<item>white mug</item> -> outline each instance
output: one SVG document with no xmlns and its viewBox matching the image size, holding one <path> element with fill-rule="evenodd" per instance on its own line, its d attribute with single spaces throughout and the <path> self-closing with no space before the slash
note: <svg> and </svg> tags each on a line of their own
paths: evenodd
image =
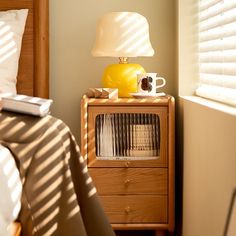
<svg viewBox="0 0 236 236">
<path fill-rule="evenodd" d="M 147 73 L 143 74 L 138 74 L 137 77 L 137 92 L 140 93 L 156 94 L 157 92 L 157 88 L 161 88 L 161 87 L 165 86 L 166 82 L 166 80 L 162 77 L 157 77 L 157 73 Z M 160 81 L 162 81 L 162 83 L 160 84 L 157 83 Z"/>
</svg>

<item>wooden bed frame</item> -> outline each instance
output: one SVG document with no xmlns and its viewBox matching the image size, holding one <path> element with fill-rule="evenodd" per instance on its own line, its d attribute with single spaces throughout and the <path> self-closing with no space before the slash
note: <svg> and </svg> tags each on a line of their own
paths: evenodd
<svg viewBox="0 0 236 236">
<path fill-rule="evenodd" d="M 17 92 L 20 94 L 24 94 L 33 96 L 37 96 L 47 98 L 49 97 L 49 41 L 48 37 L 49 25 L 49 0 L 0 0 L 0 11 L 12 9 L 29 9 L 29 13 L 27 19 L 22 45 L 17 82 Z"/>
<path fill-rule="evenodd" d="M 22 94 L 47 98 L 49 97 L 49 37 L 48 33 L 49 29 L 49 0 L 0 0 L 0 11 L 14 9 L 29 9 L 25 30 L 23 38 L 19 65 L 19 69 L 17 79 L 17 93 Z M 21 231 L 21 227 L 20 224 L 15 222 L 11 225 L 12 235 L 19 236 Z"/>
</svg>

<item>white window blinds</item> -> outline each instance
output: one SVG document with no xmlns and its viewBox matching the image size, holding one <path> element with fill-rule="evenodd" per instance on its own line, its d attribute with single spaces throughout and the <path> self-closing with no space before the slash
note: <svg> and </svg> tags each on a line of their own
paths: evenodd
<svg viewBox="0 0 236 236">
<path fill-rule="evenodd" d="M 212 99 L 232 105 L 236 106 L 236 0 L 199 0 L 199 35 L 198 33 L 199 41 L 199 74 L 200 84 L 196 91 L 197 95 Z"/>
</svg>

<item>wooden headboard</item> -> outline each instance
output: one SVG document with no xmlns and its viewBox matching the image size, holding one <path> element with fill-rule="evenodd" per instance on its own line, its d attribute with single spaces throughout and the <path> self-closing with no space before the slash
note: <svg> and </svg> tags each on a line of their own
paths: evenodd
<svg viewBox="0 0 236 236">
<path fill-rule="evenodd" d="M 49 0 L 0 0 L 0 10 L 19 9 L 29 9 L 29 13 L 27 19 L 22 45 L 20 60 L 19 65 L 19 70 L 17 80 L 17 93 L 24 94 L 48 98 L 49 94 L 49 41 L 48 37 L 49 25 L 48 27 L 49 19 Z"/>
</svg>

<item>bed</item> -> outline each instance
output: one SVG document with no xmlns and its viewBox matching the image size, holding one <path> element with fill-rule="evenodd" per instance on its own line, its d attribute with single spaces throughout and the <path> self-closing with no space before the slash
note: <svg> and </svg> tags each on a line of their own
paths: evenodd
<svg viewBox="0 0 236 236">
<path fill-rule="evenodd" d="M 20 176 L 22 185 L 21 200 L 21 208 L 16 220 L 21 224 L 21 234 L 29 236 L 32 235 L 79 235 L 83 236 L 87 235 L 106 236 L 114 235 L 110 225 L 108 222 L 96 193 L 96 190 L 88 173 L 86 164 L 83 158 L 80 154 L 79 148 L 72 133 L 66 125 L 60 120 L 49 115 L 42 118 L 2 111 L 0 114 L 0 145 L 7 149 L 13 158 Z M 28 9 L 28 13 L 23 36 L 17 73 L 17 93 L 46 98 L 49 96 L 49 82 L 48 77 L 49 73 L 48 58 L 49 49 L 48 36 L 48 24 L 49 0 L 0 0 L 0 11 L 12 9 Z"/>
<path fill-rule="evenodd" d="M 49 52 L 48 35 L 48 1 L 42 0 L 34 0 L 36 1 L 28 0 L 23 1 L 21 0 L 0 0 L 0 11 L 15 9 L 29 9 L 23 38 L 22 42 L 21 55 L 19 63 L 19 68 L 17 78 L 17 93 L 48 98 L 49 94 L 49 83 L 48 76 L 49 72 L 48 57 Z M 15 164 L 12 161 L 10 152 L 0 144 L 1 157 L 5 164 L 10 163 L 13 165 L 14 169 L 11 174 L 18 174 Z M 14 222 L 9 230 L 14 235 L 19 234 L 21 227 L 19 223 Z M 6 197 L 10 194 L 5 185 L 3 185 L 5 194 Z M 6 208 L 11 209 L 14 205 L 5 202 Z M 19 186 L 19 177 L 15 181 Z M 5 213 L 9 219 L 9 214 Z M 6 211 L 6 209 L 2 209 L 2 211 Z M 2 179 L 5 176 L 1 175 Z"/>
</svg>

